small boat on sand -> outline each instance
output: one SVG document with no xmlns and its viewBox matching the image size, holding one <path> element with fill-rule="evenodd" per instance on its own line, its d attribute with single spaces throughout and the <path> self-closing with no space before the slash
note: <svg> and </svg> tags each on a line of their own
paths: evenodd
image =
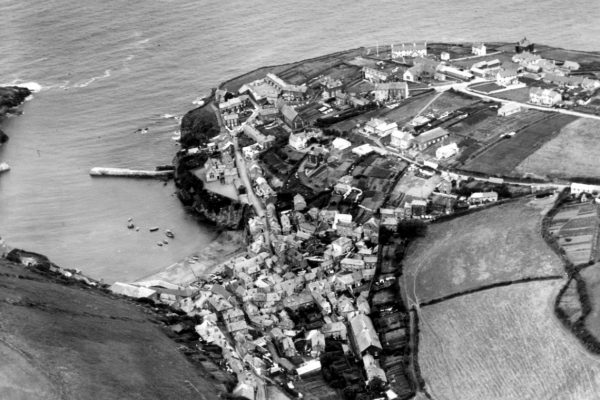
<svg viewBox="0 0 600 400">
<path fill-rule="evenodd" d="M 165 232 L 165 235 L 170 238 L 173 239 L 175 237 L 171 230 L 167 229 Z"/>
<path fill-rule="evenodd" d="M 149 230 L 150 232 L 154 232 L 159 230 L 159 227 L 151 227 Z"/>
<path fill-rule="evenodd" d="M 163 246 L 163 243 L 161 242 L 157 242 L 158 247 L 159 246 Z"/>
</svg>

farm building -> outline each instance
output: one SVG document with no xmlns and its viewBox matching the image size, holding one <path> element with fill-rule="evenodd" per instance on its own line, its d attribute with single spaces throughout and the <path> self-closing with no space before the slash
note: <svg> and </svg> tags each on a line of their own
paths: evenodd
<svg viewBox="0 0 600 400">
<path fill-rule="evenodd" d="M 440 147 L 436 150 L 436 157 L 438 160 L 441 159 L 445 159 L 451 157 L 456 154 L 457 154 L 459 150 L 458 145 L 454 142 L 451 143 Z"/>
<path fill-rule="evenodd" d="M 561 94 L 551 89 L 543 89 L 539 87 L 534 87 L 530 89 L 529 95 L 531 103 L 544 106 L 553 106 L 560 102 L 562 98 Z"/>
<path fill-rule="evenodd" d="M 508 116 L 519 112 L 521 109 L 520 105 L 517 103 L 504 103 L 498 110 L 498 115 L 501 116 Z"/>
<path fill-rule="evenodd" d="M 414 139 L 415 144 L 419 150 L 423 150 L 435 143 L 442 141 L 444 138 L 448 137 L 449 133 L 447 130 L 441 127 L 437 127 L 433 129 L 423 133 Z"/>
</svg>

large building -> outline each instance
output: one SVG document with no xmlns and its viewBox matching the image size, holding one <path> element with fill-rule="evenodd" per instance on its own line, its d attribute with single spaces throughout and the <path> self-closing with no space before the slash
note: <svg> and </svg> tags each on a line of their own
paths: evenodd
<svg viewBox="0 0 600 400">
<path fill-rule="evenodd" d="M 373 118 L 367 122 L 364 126 L 364 132 L 369 135 L 376 135 L 380 137 L 384 137 L 390 135 L 397 127 L 397 122 L 387 122 L 381 119 Z"/>
<path fill-rule="evenodd" d="M 377 83 L 374 88 L 373 93 L 375 101 L 385 102 L 389 101 L 400 100 L 405 99 L 409 97 L 409 90 L 407 82 L 390 82 L 388 83 Z"/>
<path fill-rule="evenodd" d="M 534 44 L 529 41 L 525 36 L 523 39 L 516 43 L 515 50 L 516 53 L 529 52 L 534 52 Z"/>
<path fill-rule="evenodd" d="M 413 140 L 415 144 L 419 150 L 423 150 L 427 148 L 433 144 L 441 141 L 449 135 L 449 132 L 445 129 L 441 127 L 437 127 L 433 129 L 423 133 L 418 136 Z"/>
<path fill-rule="evenodd" d="M 551 89 L 543 89 L 539 87 L 532 87 L 529 92 L 530 102 L 533 104 L 551 107 L 559 103 L 562 99 L 562 95 L 558 92 Z"/>
<path fill-rule="evenodd" d="M 372 321 L 367 315 L 359 314 L 349 319 L 353 339 L 353 343 L 356 353 L 362 357 L 366 354 L 370 354 L 376 356 L 383 350 L 379 338 Z"/>
<path fill-rule="evenodd" d="M 484 56 L 487 54 L 487 50 L 485 44 L 483 43 L 474 43 L 472 46 L 472 54 L 476 55 L 477 56 Z"/>
<path fill-rule="evenodd" d="M 427 46 L 426 42 L 422 43 L 404 43 L 397 45 L 391 45 L 391 55 L 393 59 L 404 57 L 423 57 L 427 55 Z"/>
<path fill-rule="evenodd" d="M 412 145 L 413 135 L 408 132 L 403 130 L 395 129 L 391 134 L 391 141 L 390 146 L 398 148 L 401 150 L 407 150 Z"/>
</svg>

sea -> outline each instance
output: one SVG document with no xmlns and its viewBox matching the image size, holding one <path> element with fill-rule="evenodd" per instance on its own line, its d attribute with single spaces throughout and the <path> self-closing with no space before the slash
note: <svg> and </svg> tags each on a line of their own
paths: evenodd
<svg viewBox="0 0 600 400">
<path fill-rule="evenodd" d="M 9 245 L 42 253 L 61 266 L 81 269 L 86 275 L 109 282 L 134 280 L 160 270 L 194 252 L 200 251 L 217 236 L 214 228 L 202 224 L 186 212 L 174 194 L 173 184 L 154 181 L 89 177 L 88 170 L 94 166 L 148 168 L 170 163 L 178 147 L 176 137 L 182 115 L 195 106 L 191 103 L 222 81 L 258 67 L 294 61 L 349 48 L 418 41 L 516 41 L 526 36 L 530 41 L 581 50 L 600 50 L 600 1 L 582 0 L 572 5 L 561 0 L 483 2 L 479 0 L 446 1 L 394 0 L 363 1 L 315 0 L 292 1 L 254 0 L 150 0 L 135 2 L 124 0 L 18 0 L 0 0 L 0 85 L 23 84 L 37 91 L 24 107 L 24 115 L 8 118 L 1 127 L 12 139 L 0 149 L 0 160 L 9 163 L 13 170 L 0 176 L 0 235 Z M 158 247 L 164 229 L 171 229 L 177 237 L 167 245 Z M 129 217 L 141 230 L 126 229 Z M 148 232 L 153 225 L 161 228 L 160 232 Z"/>
</svg>

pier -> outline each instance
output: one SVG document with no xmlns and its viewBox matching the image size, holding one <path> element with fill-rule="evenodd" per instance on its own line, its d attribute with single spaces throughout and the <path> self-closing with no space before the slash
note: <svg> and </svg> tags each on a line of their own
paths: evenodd
<svg viewBox="0 0 600 400">
<path fill-rule="evenodd" d="M 174 171 L 172 170 L 138 170 L 123 168 L 99 167 L 95 167 L 90 170 L 89 174 L 94 177 L 101 177 L 105 176 L 110 177 L 117 177 L 140 178 L 150 178 L 169 179 L 173 177 Z"/>
</svg>

